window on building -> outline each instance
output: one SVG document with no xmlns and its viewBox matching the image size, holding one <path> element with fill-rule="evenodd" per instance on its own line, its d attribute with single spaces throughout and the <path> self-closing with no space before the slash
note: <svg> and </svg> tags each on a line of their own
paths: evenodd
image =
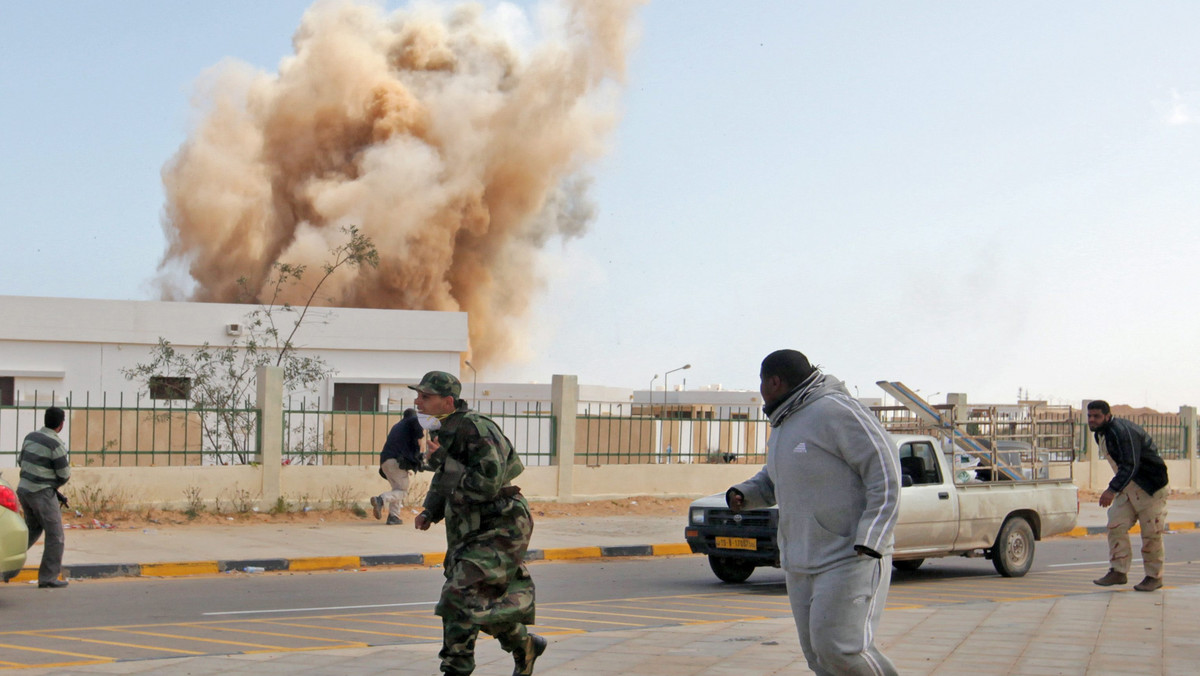
<svg viewBox="0 0 1200 676">
<path fill-rule="evenodd" d="M 332 411 L 374 411 L 378 409 L 380 385 L 375 383 L 334 383 L 334 390 Z"/>
<path fill-rule="evenodd" d="M 0 376 L 0 405 L 5 406 L 13 406 L 15 399 L 15 378 L 11 376 Z"/>
<path fill-rule="evenodd" d="M 191 382 L 189 377 L 150 376 L 149 385 L 151 399 L 160 400 L 187 400 L 190 396 Z"/>
</svg>

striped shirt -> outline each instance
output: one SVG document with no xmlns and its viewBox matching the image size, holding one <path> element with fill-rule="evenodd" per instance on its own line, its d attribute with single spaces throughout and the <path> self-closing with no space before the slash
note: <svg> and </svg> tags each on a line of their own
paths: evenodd
<svg viewBox="0 0 1200 676">
<path fill-rule="evenodd" d="M 20 478 L 18 490 L 24 492 L 35 492 L 47 489 L 56 489 L 66 483 L 70 477 L 69 457 L 65 444 L 54 430 L 44 426 L 39 431 L 30 433 L 25 437 L 20 454 Z"/>
</svg>

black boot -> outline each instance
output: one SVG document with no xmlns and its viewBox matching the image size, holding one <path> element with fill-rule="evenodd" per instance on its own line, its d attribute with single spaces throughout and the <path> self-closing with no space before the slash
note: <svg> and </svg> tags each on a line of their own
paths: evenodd
<svg viewBox="0 0 1200 676">
<path fill-rule="evenodd" d="M 515 666 L 512 676 L 532 676 L 535 660 L 546 651 L 548 643 L 546 639 L 538 635 L 530 633 L 528 637 L 529 641 L 527 646 L 513 651 Z"/>
</svg>

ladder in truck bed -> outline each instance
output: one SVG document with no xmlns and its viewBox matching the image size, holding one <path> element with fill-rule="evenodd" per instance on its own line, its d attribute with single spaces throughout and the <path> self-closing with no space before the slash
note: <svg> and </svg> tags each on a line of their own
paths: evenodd
<svg viewBox="0 0 1200 676">
<path fill-rule="evenodd" d="M 1004 462 L 1000 454 L 984 446 L 975 438 L 966 434 L 951 420 L 942 415 L 920 396 L 900 382 L 878 381 L 877 385 L 911 411 L 924 422 L 936 427 L 947 435 L 958 449 L 980 460 L 987 465 L 993 467 L 1002 474 L 1012 480 L 1020 480 L 1024 478 L 1020 470 Z"/>
</svg>

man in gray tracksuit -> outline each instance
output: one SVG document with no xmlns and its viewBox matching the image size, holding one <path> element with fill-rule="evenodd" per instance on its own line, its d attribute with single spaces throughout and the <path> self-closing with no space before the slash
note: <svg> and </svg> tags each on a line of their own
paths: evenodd
<svg viewBox="0 0 1200 676">
<path fill-rule="evenodd" d="M 810 668 L 818 675 L 897 674 L 895 667 L 874 645 L 874 635 L 883 610 L 890 581 L 894 526 L 898 512 L 900 477 L 897 453 L 889 436 L 871 412 L 850 396 L 842 383 L 811 366 L 804 355 L 794 350 L 779 350 L 762 361 L 760 391 L 771 426 L 766 466 L 751 479 L 729 489 L 726 500 L 734 511 L 778 505 L 778 538 L 787 587 L 801 646 Z"/>
</svg>

